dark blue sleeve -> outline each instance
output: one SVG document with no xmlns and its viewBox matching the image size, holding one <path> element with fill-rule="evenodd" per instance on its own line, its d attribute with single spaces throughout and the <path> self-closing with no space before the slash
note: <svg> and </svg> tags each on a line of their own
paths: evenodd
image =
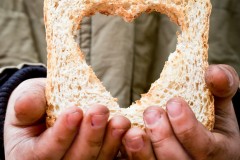
<svg viewBox="0 0 240 160">
<path fill-rule="evenodd" d="M 12 92 L 19 84 L 25 80 L 32 78 L 35 78 L 46 77 L 46 68 L 42 66 L 32 66 L 26 65 L 21 69 L 15 69 L 17 68 L 11 69 L 7 69 L 2 72 L 0 76 L 0 160 L 4 160 L 4 156 L 3 137 L 3 130 L 5 117 L 8 100 Z"/>
<path fill-rule="evenodd" d="M 238 125 L 240 125 L 240 88 L 238 88 L 237 92 L 233 98 L 234 99 L 232 99 L 235 111 L 236 116 L 238 121 Z"/>
</svg>

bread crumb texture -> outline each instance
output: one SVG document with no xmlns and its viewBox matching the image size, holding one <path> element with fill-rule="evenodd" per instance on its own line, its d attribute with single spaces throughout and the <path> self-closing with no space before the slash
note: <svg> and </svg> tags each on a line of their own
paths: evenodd
<svg viewBox="0 0 240 160">
<path fill-rule="evenodd" d="M 84 112 L 93 104 L 99 103 L 108 107 L 111 112 L 111 116 L 118 115 L 123 115 L 130 119 L 133 125 L 144 128 L 144 124 L 142 116 L 144 110 L 149 106 L 159 106 L 165 109 L 166 103 L 170 98 L 177 97 L 181 97 L 186 100 L 193 111 L 197 119 L 207 128 L 211 130 L 214 124 L 214 98 L 205 84 L 204 75 L 205 71 L 208 66 L 207 58 L 208 50 L 209 17 L 211 10 L 211 5 L 209 0 L 44 0 L 44 14 L 48 55 L 46 96 L 48 105 L 47 112 L 47 125 L 52 126 L 57 118 L 66 108 L 74 105 L 82 108 Z M 91 67 L 87 65 L 83 54 L 76 41 L 77 34 L 81 27 L 81 20 L 86 16 L 90 16 L 96 13 L 101 13 L 107 15 L 116 15 L 122 17 L 127 23 L 131 21 L 143 12 L 150 12 L 155 11 L 167 15 L 170 19 L 181 27 L 181 31 L 178 35 L 178 40 L 175 52 L 171 53 L 158 80 L 153 83 L 148 93 L 142 95 L 141 99 L 132 104 L 128 109 L 120 109 L 115 98 L 111 96 L 94 73 Z"/>
</svg>

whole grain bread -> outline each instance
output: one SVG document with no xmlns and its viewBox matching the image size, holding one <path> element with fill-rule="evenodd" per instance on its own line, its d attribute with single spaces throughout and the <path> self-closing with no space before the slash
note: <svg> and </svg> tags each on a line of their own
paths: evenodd
<svg viewBox="0 0 240 160">
<path fill-rule="evenodd" d="M 98 103 L 107 106 L 111 112 L 111 116 L 118 115 L 123 115 L 130 119 L 133 125 L 144 127 L 142 116 L 143 112 L 148 106 L 158 106 L 165 109 L 166 103 L 170 98 L 178 96 L 184 98 L 192 109 L 199 121 L 210 130 L 214 127 L 214 101 L 213 97 L 205 83 L 204 76 L 205 71 L 208 66 L 207 55 L 208 57 L 208 44 L 209 18 L 211 10 L 210 0 L 45 0 L 44 8 L 47 46 L 48 54 L 46 96 L 48 105 L 47 112 L 47 125 L 52 126 L 61 112 L 65 110 L 71 104 L 78 106 L 85 112 L 92 104 Z M 182 32 L 178 33 L 178 40 L 176 50 L 170 55 L 158 80 L 153 83 L 148 93 L 142 95 L 141 99 L 132 104 L 128 109 L 121 109 L 118 104 L 116 99 L 111 96 L 94 73 L 91 67 L 87 65 L 82 52 L 75 40 L 83 17 L 92 15 L 99 12 L 103 14 L 120 16 L 129 23 L 142 12 L 150 12 L 155 11 L 165 14 L 174 22 L 180 26 Z"/>
</svg>

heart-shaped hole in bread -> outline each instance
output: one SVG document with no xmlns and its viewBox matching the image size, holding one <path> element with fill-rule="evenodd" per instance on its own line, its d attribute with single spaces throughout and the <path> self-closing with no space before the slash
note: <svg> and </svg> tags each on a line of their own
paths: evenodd
<svg viewBox="0 0 240 160">
<path fill-rule="evenodd" d="M 90 105 L 98 103 L 107 106 L 110 110 L 112 116 L 119 114 L 123 115 L 130 119 L 133 125 L 144 127 L 142 116 L 143 111 L 149 106 L 158 106 L 165 109 L 166 103 L 171 97 L 181 97 L 185 99 L 195 114 L 198 120 L 210 130 L 213 128 L 214 120 L 214 102 L 213 97 L 206 86 L 204 78 L 204 73 L 208 65 L 207 59 L 208 43 L 209 18 L 211 7 L 209 0 L 203 0 L 199 1 L 193 0 L 95 0 L 45 0 L 45 4 L 44 8 L 48 55 L 48 67 L 46 93 L 48 106 L 47 113 L 47 122 L 49 126 L 52 126 L 59 114 L 71 104 L 78 106 L 85 112 Z M 173 21 L 181 27 L 181 33 L 178 34 L 178 40 L 175 52 L 171 53 L 162 71 L 159 79 L 154 82 L 148 92 L 142 95 L 141 99 L 126 109 L 121 109 L 118 105 L 115 98 L 113 98 L 93 72 L 92 68 L 88 66 L 80 49 L 74 38 L 79 30 L 81 20 L 86 16 L 90 16 L 99 12 L 103 14 L 120 16 L 127 21 L 131 21 L 141 13 L 155 11 L 168 15 L 167 16 Z"/>
</svg>

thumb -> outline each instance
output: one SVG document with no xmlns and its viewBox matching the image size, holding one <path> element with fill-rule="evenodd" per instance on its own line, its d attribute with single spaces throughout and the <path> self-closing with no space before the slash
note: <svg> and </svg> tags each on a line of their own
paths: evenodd
<svg viewBox="0 0 240 160">
<path fill-rule="evenodd" d="M 11 124 L 17 126 L 23 126 L 32 125 L 36 123 L 42 119 L 45 114 L 46 107 L 45 90 L 45 79 L 41 78 L 36 78 L 38 79 L 33 79 L 27 80 L 21 83 L 13 92 L 9 100 L 7 112 L 10 116 L 7 116 L 7 117 L 6 121 Z"/>
<path fill-rule="evenodd" d="M 225 130 L 225 131 L 230 129 L 232 127 L 227 127 L 230 126 L 238 126 L 232 102 L 232 99 L 238 88 L 239 82 L 239 78 L 235 70 L 231 67 L 227 65 L 211 65 L 207 70 L 205 75 L 206 83 L 209 88 L 213 94 L 215 98 L 215 117 L 216 118 L 215 123 L 215 130 L 221 130 L 221 131 Z"/>
<path fill-rule="evenodd" d="M 221 64 L 219 65 L 210 65 L 207 70 L 206 72 L 205 79 L 208 86 L 211 91 L 214 95 L 218 102 L 219 101 L 228 101 L 232 99 L 238 88 L 239 84 L 239 78 L 237 72 L 230 66 Z"/>
</svg>

